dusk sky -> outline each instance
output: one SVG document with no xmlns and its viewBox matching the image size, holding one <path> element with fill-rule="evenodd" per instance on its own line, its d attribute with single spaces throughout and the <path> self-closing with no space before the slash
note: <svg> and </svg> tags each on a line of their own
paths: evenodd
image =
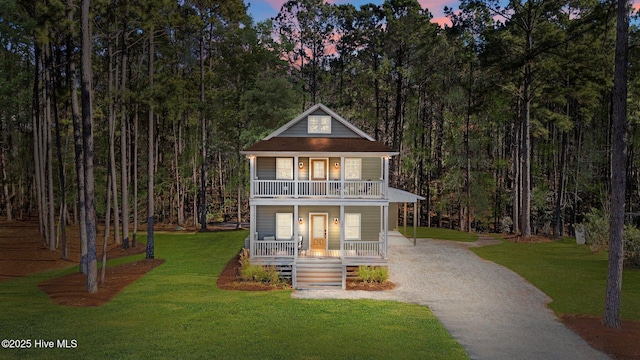
<svg viewBox="0 0 640 360">
<path fill-rule="evenodd" d="M 244 0 L 245 4 L 249 4 L 249 13 L 253 16 L 255 23 L 271 17 L 275 17 L 282 6 L 287 0 Z M 429 9 L 429 10 L 433 16 L 433 21 L 443 24 L 444 22 L 449 23 L 447 18 L 444 16 L 443 7 L 448 6 L 457 9 L 459 2 L 455 0 L 417 0 L 423 6 L 421 7 Z M 382 4 L 385 0 L 327 0 L 328 3 L 337 4 L 352 4 L 357 8 L 364 4 L 371 3 L 378 5 Z"/>
<path fill-rule="evenodd" d="M 287 0 L 244 0 L 245 4 L 249 5 L 249 12 L 253 17 L 256 23 L 271 17 L 275 17 L 282 6 Z M 422 7 L 428 9 L 433 16 L 433 21 L 441 25 L 446 24 L 450 24 L 449 20 L 445 16 L 443 10 L 445 6 L 458 10 L 459 0 L 418 0 Z M 326 2 L 333 4 L 352 4 L 357 8 L 364 4 L 371 3 L 378 5 L 382 4 L 385 0 L 326 0 Z M 640 6 L 640 0 L 632 1 L 633 8 L 637 11 Z"/>
</svg>

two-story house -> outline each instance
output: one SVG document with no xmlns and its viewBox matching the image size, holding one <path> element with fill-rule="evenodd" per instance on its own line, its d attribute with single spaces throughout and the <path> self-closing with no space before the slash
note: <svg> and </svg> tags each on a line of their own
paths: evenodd
<svg viewBox="0 0 640 360">
<path fill-rule="evenodd" d="M 387 266 L 388 260 L 387 250 L 389 227 L 389 161 L 397 152 L 374 139 L 322 104 L 317 104 L 255 144 L 243 150 L 250 163 L 250 233 L 248 241 L 251 263 L 276 266 L 282 273 L 290 273 L 294 289 L 333 286 L 345 288 L 347 273 L 360 265 Z"/>
</svg>

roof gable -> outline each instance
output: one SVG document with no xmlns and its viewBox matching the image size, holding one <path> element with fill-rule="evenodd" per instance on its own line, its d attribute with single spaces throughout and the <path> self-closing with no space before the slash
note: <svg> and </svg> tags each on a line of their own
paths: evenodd
<svg viewBox="0 0 640 360">
<path fill-rule="evenodd" d="M 321 103 L 318 103 L 308 109 L 298 116 L 267 136 L 262 140 L 268 140 L 277 137 L 299 137 L 301 133 L 307 133 L 307 123 L 309 115 L 321 115 L 325 114 L 331 118 L 331 132 L 334 137 L 344 137 L 362 138 L 371 141 L 375 140 L 362 131 Z M 309 134 L 306 136 L 315 137 L 327 137 L 326 134 Z"/>
</svg>

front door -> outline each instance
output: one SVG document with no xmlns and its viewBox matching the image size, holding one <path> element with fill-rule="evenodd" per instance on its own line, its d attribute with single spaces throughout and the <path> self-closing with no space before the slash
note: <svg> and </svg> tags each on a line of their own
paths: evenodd
<svg viewBox="0 0 640 360">
<path fill-rule="evenodd" d="M 311 169 L 312 173 L 311 176 L 311 180 L 319 181 L 323 180 L 327 180 L 327 160 L 323 159 L 312 159 L 311 162 Z"/>
<path fill-rule="evenodd" d="M 312 214 L 310 224 L 311 223 L 311 241 L 310 250 L 327 250 L 327 214 Z"/>
</svg>

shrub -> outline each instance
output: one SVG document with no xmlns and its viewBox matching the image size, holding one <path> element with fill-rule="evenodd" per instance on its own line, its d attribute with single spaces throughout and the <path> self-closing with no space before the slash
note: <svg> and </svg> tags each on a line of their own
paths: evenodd
<svg viewBox="0 0 640 360">
<path fill-rule="evenodd" d="M 602 210 L 593 209 L 585 215 L 585 221 L 584 225 L 585 235 L 585 240 L 593 252 L 599 252 L 603 250 L 608 246 L 609 232 L 609 222 L 608 217 Z"/>
<path fill-rule="evenodd" d="M 385 267 L 361 266 L 358 269 L 358 278 L 366 283 L 383 283 L 387 281 L 389 276 L 388 275 L 388 269 Z"/>
<path fill-rule="evenodd" d="M 625 226 L 624 235 L 624 263 L 625 267 L 640 267 L 640 230 L 633 226 Z"/>
<path fill-rule="evenodd" d="M 603 212 L 599 210 L 591 210 L 586 216 L 584 225 L 586 242 L 590 247 L 593 252 L 598 252 L 604 250 L 608 247 L 609 233 L 609 217 Z M 640 230 L 634 226 L 630 225 L 625 225 L 623 234 L 624 250 L 624 263 L 625 267 L 640 267 Z"/>
<path fill-rule="evenodd" d="M 243 249 L 240 255 L 240 259 L 239 261 L 241 266 L 240 273 L 241 278 L 246 281 L 253 281 L 265 283 L 270 284 L 275 284 L 279 283 L 280 279 L 277 270 L 274 266 L 266 266 L 251 264 L 249 257 L 249 250 Z"/>
<path fill-rule="evenodd" d="M 503 218 L 501 222 L 501 229 L 502 233 L 510 233 L 512 232 L 513 220 L 508 216 L 507 216 Z"/>
</svg>

